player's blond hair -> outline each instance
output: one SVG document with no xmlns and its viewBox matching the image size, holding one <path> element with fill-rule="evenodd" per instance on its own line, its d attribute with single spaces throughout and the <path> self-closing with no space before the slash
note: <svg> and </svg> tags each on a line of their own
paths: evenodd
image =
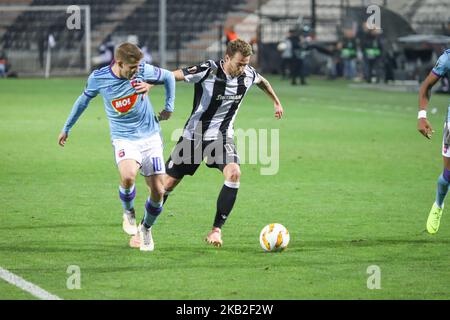
<svg viewBox="0 0 450 320">
<path fill-rule="evenodd" d="M 251 45 L 245 41 L 240 39 L 235 39 L 237 40 L 230 41 L 227 46 L 226 52 L 226 56 L 227 55 L 231 58 L 238 52 L 239 52 L 245 57 L 251 56 L 253 53 Z"/>
<path fill-rule="evenodd" d="M 143 54 L 141 50 L 135 45 L 131 43 L 127 42 L 121 44 L 115 49 L 114 58 L 117 61 L 121 61 L 126 63 L 133 64 L 138 62 L 143 58 Z"/>
</svg>

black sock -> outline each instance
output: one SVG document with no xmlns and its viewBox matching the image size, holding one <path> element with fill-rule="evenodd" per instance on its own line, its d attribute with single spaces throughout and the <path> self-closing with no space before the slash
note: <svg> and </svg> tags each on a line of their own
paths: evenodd
<svg viewBox="0 0 450 320">
<path fill-rule="evenodd" d="M 237 195 L 239 183 L 234 183 L 226 182 L 222 188 L 217 201 L 217 210 L 214 222 L 214 227 L 222 228 L 226 220 L 230 214 L 235 202 Z"/>
<path fill-rule="evenodd" d="M 169 195 L 170 195 L 170 192 L 166 192 L 163 197 L 163 206 L 167 200 Z"/>
</svg>

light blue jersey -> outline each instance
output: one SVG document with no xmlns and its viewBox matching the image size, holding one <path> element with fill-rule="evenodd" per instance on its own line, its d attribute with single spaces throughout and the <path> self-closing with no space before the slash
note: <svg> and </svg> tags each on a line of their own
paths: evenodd
<svg viewBox="0 0 450 320">
<path fill-rule="evenodd" d="M 68 133 L 83 112 L 87 107 L 91 99 L 100 94 L 103 98 L 105 111 L 109 121 L 111 139 L 119 139 L 136 140 L 147 138 L 153 134 L 160 131 L 160 126 L 148 96 L 149 95 L 137 94 L 132 85 L 132 81 L 125 78 L 119 78 L 113 73 L 110 65 L 94 71 L 89 76 L 86 87 L 82 95 L 78 97 L 66 122 L 63 131 Z M 164 82 L 166 95 L 165 106 L 166 111 L 173 112 L 174 108 L 175 92 L 175 79 L 172 72 L 145 63 L 141 63 L 136 74 L 135 80 L 159 84 Z"/>
<path fill-rule="evenodd" d="M 436 64 L 432 70 L 432 73 L 439 77 L 442 77 L 446 75 L 446 73 L 450 72 L 450 49 L 447 49 L 439 58 Z"/>
<path fill-rule="evenodd" d="M 444 52 L 439 58 L 431 72 L 435 75 L 439 77 L 443 77 L 448 73 L 450 73 L 450 49 L 448 49 L 444 51 Z M 447 122 L 450 122 L 450 103 L 449 103 L 447 115 Z"/>
</svg>

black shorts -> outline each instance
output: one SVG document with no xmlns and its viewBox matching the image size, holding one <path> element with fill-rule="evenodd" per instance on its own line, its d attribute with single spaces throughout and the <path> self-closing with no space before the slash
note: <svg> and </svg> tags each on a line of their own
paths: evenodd
<svg viewBox="0 0 450 320">
<path fill-rule="evenodd" d="M 239 164 L 239 159 L 233 139 L 223 139 L 207 141 L 197 140 L 191 140 L 181 137 L 180 138 L 166 164 L 166 173 L 170 176 L 176 179 L 181 179 L 185 175 L 193 175 L 201 163 L 205 161 L 206 165 L 211 168 L 216 168 L 222 171 L 227 164 L 231 163 L 235 163 Z"/>
</svg>

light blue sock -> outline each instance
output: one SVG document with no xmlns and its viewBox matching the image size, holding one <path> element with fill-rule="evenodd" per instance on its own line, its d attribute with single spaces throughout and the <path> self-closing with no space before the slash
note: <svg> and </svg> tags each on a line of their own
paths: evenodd
<svg viewBox="0 0 450 320">
<path fill-rule="evenodd" d="M 148 198 L 147 202 L 146 200 L 145 211 L 143 220 L 143 224 L 146 228 L 150 228 L 156 221 L 156 220 L 161 213 L 163 209 L 162 204 L 163 206 L 163 202 L 155 202 L 149 198 Z"/>
<path fill-rule="evenodd" d="M 130 210 L 134 208 L 134 199 L 136 195 L 136 190 L 135 185 L 134 185 L 129 188 L 123 188 L 123 187 L 119 185 L 119 195 L 124 209 L 126 210 Z"/>
<path fill-rule="evenodd" d="M 448 170 L 444 170 L 444 173 L 439 176 L 438 180 L 436 198 L 436 205 L 441 208 L 443 207 L 443 203 L 449 188 L 449 180 L 447 180 L 449 176 L 449 174 Z"/>
</svg>

